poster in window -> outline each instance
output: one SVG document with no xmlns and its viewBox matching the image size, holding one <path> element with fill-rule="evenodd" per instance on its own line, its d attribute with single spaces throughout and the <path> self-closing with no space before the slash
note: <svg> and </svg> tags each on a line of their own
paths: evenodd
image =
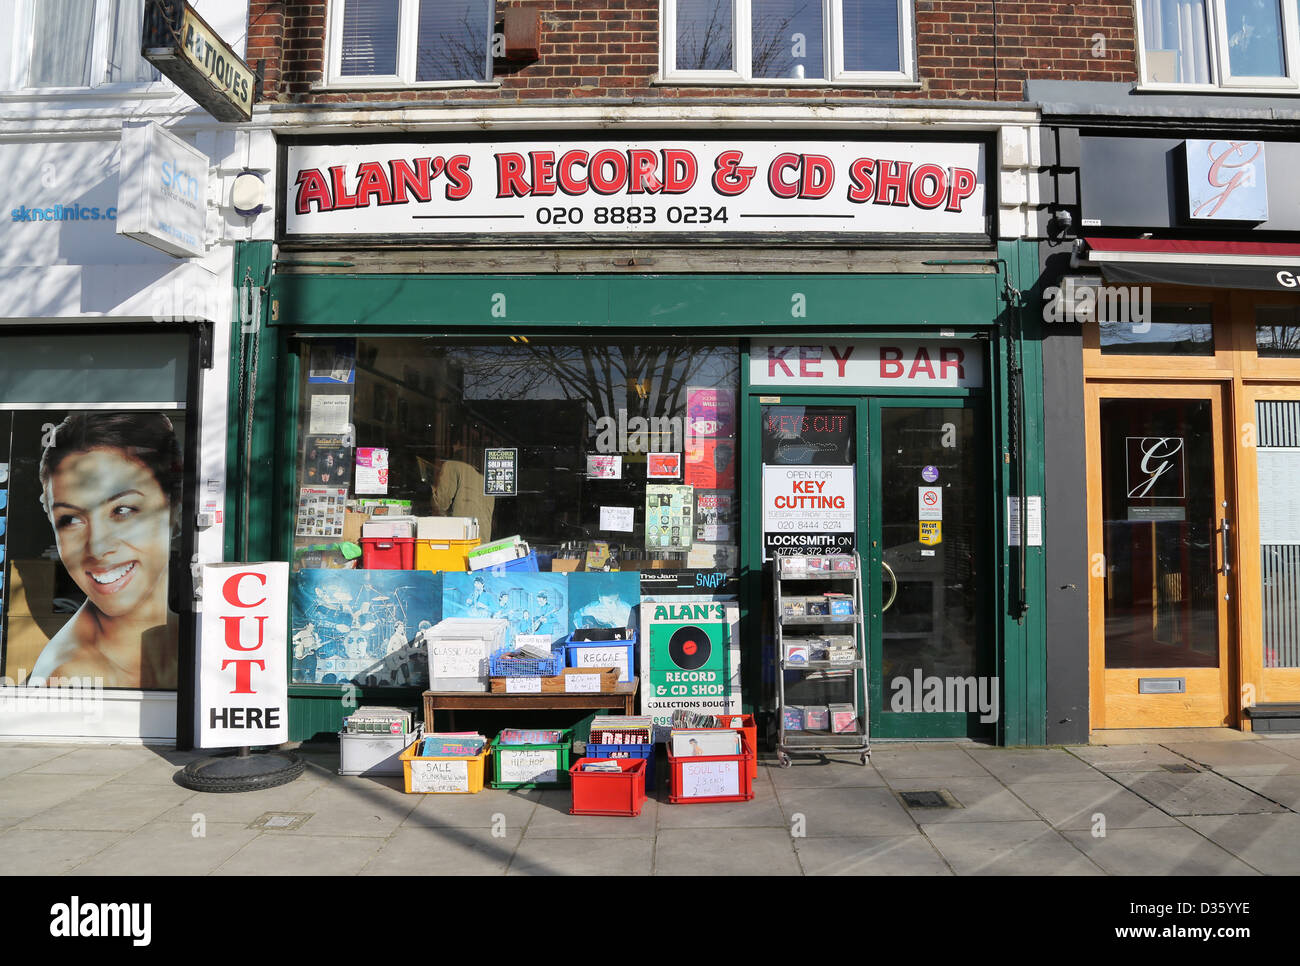
<svg viewBox="0 0 1300 966">
<path fill-rule="evenodd" d="M 507 621 L 506 646 L 512 648 L 516 636 L 521 634 L 549 636 L 553 642 L 562 641 L 567 634 L 569 613 L 568 609 L 566 575 L 559 573 L 542 573 L 506 572 L 501 574 L 481 573 L 447 573 L 443 575 L 443 609 L 446 618 L 496 619 Z"/>
<path fill-rule="evenodd" d="M 645 534 L 646 548 L 650 550 L 685 550 L 690 548 L 694 541 L 693 486 L 647 484 L 646 489 L 646 501 Z"/>
<path fill-rule="evenodd" d="M 426 571 L 340 570 L 303 570 L 291 575 L 292 682 L 310 684 L 353 684 L 368 686 L 428 687 L 427 635 L 440 620 L 439 575 Z"/>
<path fill-rule="evenodd" d="M 180 411 L 98 411 L 90 412 L 17 412 L 13 417 L 5 549 L 8 563 L 7 624 L 4 677 L 18 685 L 173 690 L 176 686 L 179 618 L 168 595 L 173 574 L 179 572 L 184 426 Z"/>
<path fill-rule="evenodd" d="M 351 478 L 352 447 L 347 444 L 347 436 L 336 434 L 307 436 L 304 458 L 303 482 L 310 486 L 347 486 Z M 386 492 L 367 490 L 366 492 Z"/>
<path fill-rule="evenodd" d="M 735 442 L 730 439 L 712 439 L 698 438 L 688 441 L 686 448 L 686 471 L 685 482 L 693 486 L 704 489 L 733 489 L 735 484 Z"/>
<path fill-rule="evenodd" d="M 718 388 L 698 388 L 692 387 L 687 389 L 687 411 L 690 437 L 730 437 L 734 435 L 735 421 L 735 406 L 734 395 L 730 390 Z"/>
<path fill-rule="evenodd" d="M 350 385 L 355 382 L 356 339 L 337 339 L 335 340 L 317 340 L 311 344 L 309 363 L 308 382 L 314 384 Z"/>
</svg>

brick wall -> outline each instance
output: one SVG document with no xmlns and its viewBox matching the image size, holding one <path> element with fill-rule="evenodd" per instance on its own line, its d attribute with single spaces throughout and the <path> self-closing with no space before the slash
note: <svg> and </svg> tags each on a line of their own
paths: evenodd
<svg viewBox="0 0 1300 966">
<path fill-rule="evenodd" d="M 986 0 L 915 0 L 919 90 L 753 86 L 708 87 L 653 83 L 659 68 L 659 0 L 497 0 L 497 15 L 510 6 L 537 5 L 543 12 L 540 59 L 520 65 L 498 60 L 493 69 L 499 89 L 316 91 L 324 76 L 327 3 L 286 0 L 251 0 L 247 58 L 251 67 L 264 60 L 263 99 L 284 102 L 411 101 L 479 100 L 510 103 L 539 99 L 636 98 L 658 100 L 736 98 L 851 101 L 884 98 L 1022 101 L 1026 79 L 1136 81 L 1135 38 L 1132 3 L 990 2 Z"/>
</svg>

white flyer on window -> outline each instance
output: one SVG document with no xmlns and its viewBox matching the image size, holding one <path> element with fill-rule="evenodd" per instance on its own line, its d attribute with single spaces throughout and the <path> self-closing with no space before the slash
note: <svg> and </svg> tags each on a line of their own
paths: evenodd
<svg viewBox="0 0 1300 966">
<path fill-rule="evenodd" d="M 356 452 L 356 470 L 354 480 L 354 487 L 357 494 L 373 494 L 386 495 L 388 491 L 389 453 L 388 448 L 357 447 Z"/>
<path fill-rule="evenodd" d="M 634 528 L 634 507 L 620 507 L 600 506 L 600 521 L 599 526 L 602 531 L 633 532 Z"/>
<path fill-rule="evenodd" d="M 319 394 L 311 396 L 308 434 L 312 435 L 327 434 L 335 434 L 346 435 L 350 430 L 349 416 L 351 397 L 346 394 Z"/>
</svg>

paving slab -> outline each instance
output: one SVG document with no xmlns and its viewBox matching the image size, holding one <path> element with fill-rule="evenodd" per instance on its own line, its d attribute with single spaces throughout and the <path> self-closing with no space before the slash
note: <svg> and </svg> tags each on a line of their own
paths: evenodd
<svg viewBox="0 0 1300 966">
<path fill-rule="evenodd" d="M 1260 740 L 1266 747 L 1300 760 L 1300 735 L 1271 735 L 1265 734 L 1260 736 Z"/>
<path fill-rule="evenodd" d="M 1081 782 L 1027 782 L 1009 786 L 1011 791 L 1050 824 L 1059 829 L 1090 829 L 1103 826 L 1097 821 L 1100 815 L 1106 829 L 1121 828 L 1141 828 L 1180 825 L 1179 821 L 1116 782 L 1104 779 Z"/>
<path fill-rule="evenodd" d="M 667 791 L 662 793 L 661 807 L 656 811 L 659 830 L 671 828 L 785 828 L 786 821 L 771 783 L 760 778 L 755 784 L 755 797 L 749 801 L 710 803 L 669 803 Z"/>
<path fill-rule="evenodd" d="M 0 835 L 0 852 L 3 856 L 0 866 L 0 875 L 55 875 L 65 873 L 120 841 L 128 833 L 112 831 L 36 830 L 30 829 L 11 829 Z"/>
<path fill-rule="evenodd" d="M 532 836 L 526 830 L 507 872 L 510 876 L 563 875 L 625 875 L 648 876 L 652 872 L 655 849 L 654 839 L 650 837 L 622 838 L 591 838 L 578 848 L 568 839 Z"/>
<path fill-rule="evenodd" d="M 1261 741 L 1245 743 L 1201 742 L 1167 744 L 1169 750 L 1203 766 L 1225 775 L 1274 775 L 1289 774 L 1300 775 L 1300 761 Z"/>
<path fill-rule="evenodd" d="M 655 846 L 655 875 L 711 875 L 760 876 L 799 875 L 801 871 L 787 829 L 660 829 Z"/>
<path fill-rule="evenodd" d="M 1067 749 L 1069 753 L 1102 772 L 1135 771 L 1152 771 L 1163 770 L 1164 765 L 1187 765 L 1186 758 L 1157 744 L 1138 744 L 1140 745 L 1072 746 Z"/>
<path fill-rule="evenodd" d="M 1300 875 L 1300 815 L 1288 813 L 1223 816 L 1200 816 L 1186 818 L 1186 824 L 1225 850 L 1264 874 L 1290 876 Z"/>
<path fill-rule="evenodd" d="M 222 876 L 248 876 L 307 875 L 340 876 L 357 874 L 371 861 L 384 843 L 380 839 L 362 836 L 339 836 L 301 835 L 294 832 L 262 832 L 223 862 L 212 874 Z"/>
<path fill-rule="evenodd" d="M 892 792 L 886 788 L 825 788 L 821 789 L 786 789 L 778 792 L 787 830 L 796 833 L 801 830 L 807 838 L 854 837 L 909 834 L 916 832 L 916 824 Z"/>
<path fill-rule="evenodd" d="M 884 787 L 886 781 L 872 764 L 864 766 L 856 759 L 851 762 L 840 760 L 820 760 L 812 758 L 795 758 L 789 767 L 783 768 L 775 764 L 768 766 L 760 765 L 759 775 L 768 777 L 773 785 L 778 788 L 852 787 Z"/>
<path fill-rule="evenodd" d="M 415 806 L 417 796 L 405 794 L 379 785 L 377 790 L 365 790 L 346 788 L 317 788 L 295 805 L 293 811 L 314 813 L 302 827 L 277 834 L 307 838 L 326 836 L 388 837 L 403 823 Z"/>
<path fill-rule="evenodd" d="M 520 830 L 528 824 L 541 798 L 541 791 L 529 789 L 505 790 L 486 789 L 476 794 L 411 794 L 414 806 L 402 823 L 404 827 L 510 828 Z"/>
<path fill-rule="evenodd" d="M 363 868 L 361 875 L 504 875 L 522 837 L 522 830 L 517 827 L 505 829 L 499 835 L 486 828 L 467 828 L 402 826 L 388 839 Z"/>
<path fill-rule="evenodd" d="M 151 750 L 141 747 L 122 748 L 109 746 L 104 748 L 80 747 L 31 767 L 28 772 L 32 774 L 61 774 L 102 776 L 106 778 L 118 776 L 144 765 L 155 763 L 159 760 L 158 755 Z"/>
<path fill-rule="evenodd" d="M 1115 773 L 1114 779 L 1167 814 L 1176 816 L 1278 812 L 1283 808 L 1222 776 L 1209 772 L 1186 774 L 1163 772 Z"/>
<path fill-rule="evenodd" d="M 208 875 L 258 835 L 258 831 L 236 824 L 204 823 L 200 826 L 154 822 L 122 838 L 73 869 L 76 875 Z"/>
<path fill-rule="evenodd" d="M 110 779 L 111 783 L 134 784 L 165 785 L 175 784 L 175 778 L 183 769 L 186 764 L 204 756 L 197 753 L 182 753 L 170 752 L 165 755 L 144 762 Z"/>
<path fill-rule="evenodd" d="M 1025 782 L 1055 782 L 1087 780 L 1098 776 L 1097 770 L 1063 749 L 994 749 L 971 750 L 970 756 L 990 773 L 1005 784 Z"/>
<path fill-rule="evenodd" d="M 998 781 L 990 777 L 979 778 L 915 779 L 894 781 L 890 783 L 896 792 L 932 790 L 946 792 L 960 807 L 910 807 L 903 801 L 904 809 L 914 821 L 925 824 L 955 822 L 1019 821 L 1036 820 L 1039 816 Z"/>
<path fill-rule="evenodd" d="M 75 746 L 65 745 L 0 745 L 0 779 L 25 771 L 61 756 L 71 753 Z"/>
<path fill-rule="evenodd" d="M 1101 870 L 1055 830 L 1041 820 L 1020 822 L 922 824 L 922 831 L 958 875 L 1100 875 Z"/>
<path fill-rule="evenodd" d="M 24 819 L 19 828 L 125 831 L 133 831 L 154 820 L 170 809 L 193 796 L 194 792 L 175 786 L 140 786 L 101 784 L 64 800 L 54 806 Z M 64 782 L 85 776 L 38 776 Z M 102 779 L 85 777 L 88 781 L 98 781 Z"/>
<path fill-rule="evenodd" d="M 897 836 L 886 836 L 795 839 L 794 845 L 799 863 L 805 875 L 850 875 L 873 876 L 895 875 L 918 876 L 952 876 L 952 871 L 927 838 L 919 834 Z"/>
<path fill-rule="evenodd" d="M 962 777 L 979 778 L 989 778 L 989 772 L 980 762 L 965 751 L 954 747 L 922 748 L 904 753 L 882 748 L 872 755 L 872 763 L 884 778 L 892 784 L 897 780 L 906 780 L 916 778 L 929 778 L 933 779 Z"/>
<path fill-rule="evenodd" d="M 316 789 L 312 784 L 298 780 L 287 784 L 251 792 L 229 793 L 191 792 L 188 798 L 159 815 L 157 820 L 162 822 L 192 824 L 197 815 L 207 822 L 247 825 L 267 811 L 301 811 L 298 805 Z M 115 781 L 110 785 L 132 784 Z"/>
<path fill-rule="evenodd" d="M 9 777 L 0 782 L 0 824 L 11 825 L 49 810 L 64 802 L 103 784 L 103 776 L 32 775 L 24 772 Z"/>
<path fill-rule="evenodd" d="M 1258 740 L 1256 735 L 1230 728 L 1221 727 L 1217 728 L 1159 728 L 1137 729 L 1105 729 L 1091 731 L 1089 744 L 1117 745 L 1124 744 L 1163 744 L 1171 742 L 1195 742 L 1206 741 L 1229 742 Z"/>
<path fill-rule="evenodd" d="M 656 798 L 647 798 L 638 816 L 576 816 L 568 813 L 572 803 L 572 792 L 568 790 L 549 790 L 542 793 L 538 806 L 532 815 L 525 832 L 525 838 L 549 837 L 554 838 L 605 838 L 654 837 L 659 809 L 679 807 L 669 804 L 661 804 Z"/>
<path fill-rule="evenodd" d="M 1064 833 L 1073 843 L 1108 874 L 1130 876 L 1197 876 L 1258 875 L 1255 870 L 1190 828 L 1178 827 L 1133 829 L 1109 829 L 1103 838 L 1086 831 L 1071 831 Z"/>
<path fill-rule="evenodd" d="M 1292 811 L 1300 812 L 1300 775 L 1270 775 L 1266 776 L 1233 776 L 1232 780 L 1236 783 L 1250 789 L 1266 799 L 1284 806 Z"/>
</svg>

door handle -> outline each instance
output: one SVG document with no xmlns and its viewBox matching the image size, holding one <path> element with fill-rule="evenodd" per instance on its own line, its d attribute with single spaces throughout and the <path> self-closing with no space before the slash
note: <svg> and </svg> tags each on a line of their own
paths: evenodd
<svg viewBox="0 0 1300 966">
<path fill-rule="evenodd" d="M 1226 518 L 1221 518 L 1221 526 L 1220 530 L 1221 538 L 1222 567 L 1220 572 L 1226 576 L 1230 573 L 1230 525 Z"/>
<path fill-rule="evenodd" d="M 894 572 L 887 562 L 882 560 L 881 565 L 888 574 L 891 580 L 892 585 L 890 595 L 887 602 L 882 607 L 882 614 L 890 608 L 896 599 L 898 588 L 898 582 Z"/>
</svg>

